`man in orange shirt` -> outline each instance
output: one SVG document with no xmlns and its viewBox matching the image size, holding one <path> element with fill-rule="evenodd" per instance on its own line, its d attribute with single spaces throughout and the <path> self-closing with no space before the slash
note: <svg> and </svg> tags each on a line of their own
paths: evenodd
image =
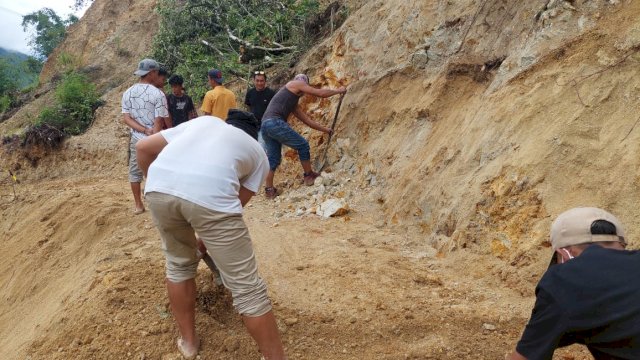
<svg viewBox="0 0 640 360">
<path fill-rule="evenodd" d="M 235 93 L 227 89 L 222 85 L 224 81 L 221 71 L 217 69 L 213 69 L 208 72 L 208 80 L 212 89 L 206 93 L 202 104 L 201 111 L 203 111 L 205 115 L 211 115 L 219 118 L 223 120 L 226 120 L 229 109 L 237 108 Z"/>
</svg>

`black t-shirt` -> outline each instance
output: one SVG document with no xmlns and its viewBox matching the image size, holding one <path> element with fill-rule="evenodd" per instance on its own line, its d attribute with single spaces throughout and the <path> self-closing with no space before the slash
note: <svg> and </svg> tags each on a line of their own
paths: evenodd
<svg viewBox="0 0 640 360">
<path fill-rule="evenodd" d="M 518 352 L 530 360 L 551 359 L 556 348 L 578 343 L 585 344 L 597 360 L 616 359 L 640 359 L 640 282 L 638 278 L 640 271 L 640 251 L 623 251 L 603 248 L 597 245 L 591 245 L 579 256 L 563 264 L 552 266 L 543 276 L 536 289 L 536 302 L 530 319 L 516 348 Z"/>
<path fill-rule="evenodd" d="M 189 120 L 189 113 L 195 112 L 195 108 L 191 98 L 188 95 L 184 94 L 180 97 L 178 97 L 173 94 L 169 94 L 167 97 L 169 112 L 171 114 L 173 125 L 174 127 Z"/>
<path fill-rule="evenodd" d="M 262 91 L 259 91 L 254 88 L 248 89 L 245 99 L 245 103 L 250 109 L 258 121 L 261 121 L 264 114 L 269 103 L 275 94 L 274 90 L 267 87 Z"/>
</svg>

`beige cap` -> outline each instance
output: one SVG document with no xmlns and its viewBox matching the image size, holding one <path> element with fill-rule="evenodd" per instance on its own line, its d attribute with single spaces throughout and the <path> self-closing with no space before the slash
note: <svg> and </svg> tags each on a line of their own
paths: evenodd
<svg viewBox="0 0 640 360">
<path fill-rule="evenodd" d="M 551 242 L 553 250 L 573 245 L 600 242 L 617 241 L 625 243 L 624 235 L 624 231 L 618 219 L 610 213 L 598 208 L 588 207 L 580 207 L 568 210 L 558 216 L 551 226 Z M 609 235 L 591 234 L 591 227 L 593 222 L 599 220 L 604 220 L 613 224 L 616 229 L 616 235 Z"/>
</svg>

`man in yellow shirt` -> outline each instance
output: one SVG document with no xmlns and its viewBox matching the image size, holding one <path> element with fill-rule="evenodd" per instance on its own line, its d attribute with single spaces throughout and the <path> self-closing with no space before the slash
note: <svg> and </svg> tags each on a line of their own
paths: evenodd
<svg viewBox="0 0 640 360">
<path fill-rule="evenodd" d="M 203 111 L 205 115 L 211 115 L 219 118 L 223 120 L 226 120 L 229 109 L 237 108 L 235 93 L 227 89 L 222 85 L 224 81 L 221 71 L 217 69 L 213 69 L 208 72 L 208 80 L 212 89 L 206 93 L 202 104 L 201 111 Z"/>
</svg>

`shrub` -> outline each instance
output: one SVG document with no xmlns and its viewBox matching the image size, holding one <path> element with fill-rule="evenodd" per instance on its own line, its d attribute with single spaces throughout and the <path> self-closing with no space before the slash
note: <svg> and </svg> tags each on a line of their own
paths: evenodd
<svg viewBox="0 0 640 360">
<path fill-rule="evenodd" d="M 11 108 L 13 101 L 12 97 L 9 95 L 1 95 L 0 98 L 0 114 L 3 113 Z"/>
<path fill-rule="evenodd" d="M 102 105 L 95 87 L 84 75 L 76 73 L 70 73 L 65 75 L 61 82 L 56 88 L 55 93 L 56 104 L 52 107 L 48 107 L 43 109 L 38 118 L 36 125 L 41 125 L 45 124 L 55 128 L 61 131 L 67 135 L 78 135 L 84 132 L 92 124 L 95 109 Z"/>
</svg>

